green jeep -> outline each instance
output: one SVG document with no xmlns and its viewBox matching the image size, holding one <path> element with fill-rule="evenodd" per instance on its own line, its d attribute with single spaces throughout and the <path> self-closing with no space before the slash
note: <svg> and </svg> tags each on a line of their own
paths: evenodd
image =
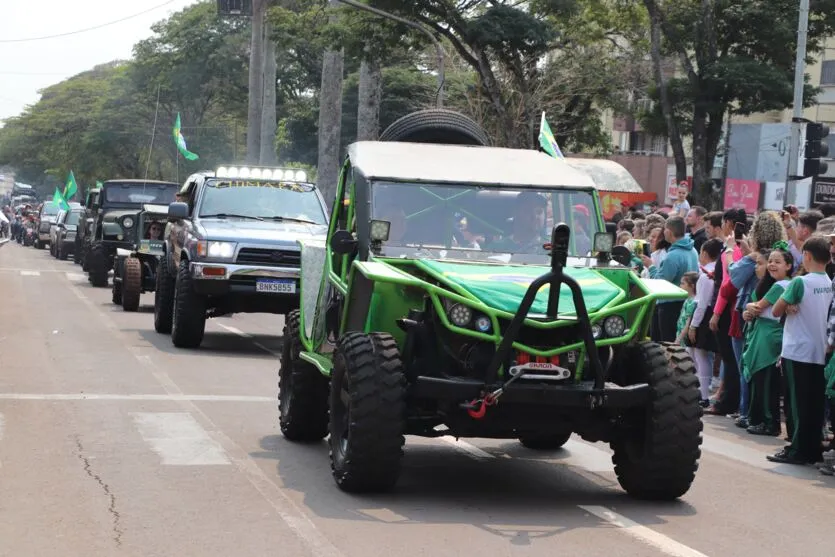
<svg viewBox="0 0 835 557">
<path fill-rule="evenodd" d="M 590 176 L 537 151 L 473 146 L 394 142 L 361 142 L 351 145 L 339 181 L 327 241 L 301 240 L 301 309 L 287 315 L 279 379 L 280 430 L 288 440 L 303 442 L 329 438 L 331 466 L 337 486 L 352 493 L 393 488 L 399 475 L 405 435 L 516 439 L 531 450 L 558 450 L 574 432 L 585 440 L 610 443 L 617 480 L 630 495 L 647 499 L 674 499 L 688 492 L 698 466 L 702 427 L 699 389 L 692 363 L 682 347 L 658 345 L 645 339 L 658 299 L 683 299 L 686 293 L 665 281 L 640 279 L 630 268 L 628 258 L 604 230 L 597 193 Z"/>
<path fill-rule="evenodd" d="M 164 254 L 164 232 L 168 209 L 167 205 L 144 204 L 142 209 L 133 213 L 126 213 L 115 220 L 124 232 L 125 239 L 133 244 L 131 249 L 117 248 L 113 268 L 112 302 L 117 305 L 121 305 L 124 311 L 134 312 L 138 310 L 141 293 L 154 292 L 156 288 L 156 277 L 159 260 Z"/>
</svg>

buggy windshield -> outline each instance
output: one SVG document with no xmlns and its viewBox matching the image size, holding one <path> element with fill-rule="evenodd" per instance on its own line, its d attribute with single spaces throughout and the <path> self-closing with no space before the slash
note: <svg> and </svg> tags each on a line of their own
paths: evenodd
<svg viewBox="0 0 835 557">
<path fill-rule="evenodd" d="M 271 220 L 287 220 L 319 225 L 327 224 L 327 218 L 314 186 L 308 184 L 275 182 L 256 180 L 222 180 L 212 179 L 207 182 L 200 205 L 199 216 L 204 217 L 219 215 L 228 215 L 232 217 Z"/>
<path fill-rule="evenodd" d="M 141 183 L 108 183 L 105 187 L 105 201 L 111 203 L 148 204 L 156 204 L 167 205 L 174 202 L 176 193 L 179 189 L 179 185 L 175 184 L 165 184 L 151 183 L 145 184 Z"/>
<path fill-rule="evenodd" d="M 425 251 L 447 250 L 443 257 L 501 261 L 507 261 L 511 256 L 522 255 L 513 259 L 546 264 L 550 257 L 543 245 L 550 242 L 550 235 L 556 223 L 565 222 L 571 227 L 570 255 L 582 257 L 590 254 L 594 234 L 600 231 L 592 190 L 508 188 L 461 185 L 434 185 L 378 182 L 372 185 L 372 219 L 390 221 L 389 239 L 383 243 L 383 256 L 408 257 L 438 257 Z"/>
</svg>

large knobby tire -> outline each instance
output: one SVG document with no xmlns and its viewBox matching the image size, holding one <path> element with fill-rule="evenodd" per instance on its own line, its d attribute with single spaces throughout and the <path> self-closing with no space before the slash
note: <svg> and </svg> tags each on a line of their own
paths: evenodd
<svg viewBox="0 0 835 557">
<path fill-rule="evenodd" d="M 139 259 L 131 256 L 126 258 L 123 263 L 122 270 L 122 307 L 124 311 L 133 312 L 137 311 L 139 306 L 142 284 L 142 266 Z"/>
<path fill-rule="evenodd" d="M 201 344 L 204 336 L 206 319 L 205 299 L 194 291 L 192 279 L 189 268 L 189 262 L 183 258 L 180 263 L 174 289 L 174 304 L 171 336 L 173 345 L 179 348 L 196 348 Z"/>
<path fill-rule="evenodd" d="M 115 277 L 112 284 L 112 303 L 117 306 L 122 304 L 122 282 Z"/>
<path fill-rule="evenodd" d="M 278 395 L 279 424 L 282 433 L 288 440 L 303 442 L 319 441 L 328 435 L 328 414 L 329 386 L 327 378 L 313 365 L 300 359 L 299 354 L 303 349 L 300 337 L 300 310 L 294 310 L 286 316 L 278 386 L 279 390 Z"/>
<path fill-rule="evenodd" d="M 108 282 L 108 261 L 102 245 L 98 244 L 90 248 L 88 256 L 88 274 L 91 284 L 95 287 L 106 287 Z"/>
<path fill-rule="evenodd" d="M 650 500 L 672 500 L 682 496 L 688 491 L 695 477 L 701 452 L 702 412 L 698 379 L 693 370 L 692 362 L 684 349 L 678 350 L 651 342 L 644 342 L 632 348 L 627 360 L 638 380 L 649 383 L 652 392 L 650 405 L 645 412 L 637 411 L 629 416 L 636 421 L 631 427 L 611 441 L 616 475 L 621 486 L 633 497 Z"/>
<path fill-rule="evenodd" d="M 170 334 L 172 329 L 173 317 L 174 299 L 175 279 L 169 272 L 167 259 L 164 255 L 160 260 L 157 266 L 154 305 L 154 327 L 157 332 L 163 334 Z"/>
<path fill-rule="evenodd" d="M 380 136 L 380 141 L 389 141 L 484 146 L 490 145 L 490 139 L 483 129 L 469 117 L 454 111 L 442 109 L 427 109 L 408 114 L 395 121 Z"/>
<path fill-rule="evenodd" d="M 404 446 L 406 381 L 399 351 L 395 341 L 390 335 L 382 333 L 348 333 L 340 339 L 335 354 L 333 373 L 331 377 L 329 443 L 332 472 L 338 487 L 347 492 L 371 492 L 388 490 L 394 486 L 399 476 Z"/>
<path fill-rule="evenodd" d="M 562 447 L 567 443 L 571 436 L 572 432 L 569 431 L 564 433 L 538 436 L 525 436 L 519 438 L 520 443 L 526 448 L 534 450 L 541 450 L 545 451 L 558 449 Z"/>
</svg>

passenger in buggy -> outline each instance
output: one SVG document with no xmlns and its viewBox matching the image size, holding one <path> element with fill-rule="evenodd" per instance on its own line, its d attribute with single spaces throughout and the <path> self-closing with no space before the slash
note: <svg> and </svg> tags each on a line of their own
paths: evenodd
<svg viewBox="0 0 835 557">
<path fill-rule="evenodd" d="M 163 228 L 162 224 L 157 221 L 152 221 L 146 230 L 145 239 L 154 240 L 158 240 L 162 239 Z"/>
</svg>

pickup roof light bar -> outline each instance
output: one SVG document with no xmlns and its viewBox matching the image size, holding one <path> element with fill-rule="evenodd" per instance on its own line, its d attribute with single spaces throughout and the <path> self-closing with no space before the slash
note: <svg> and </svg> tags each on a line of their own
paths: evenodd
<svg viewBox="0 0 835 557">
<path fill-rule="evenodd" d="M 221 166 L 216 169 L 215 176 L 219 178 L 244 179 L 277 180 L 292 182 L 307 182 L 307 175 L 305 171 L 297 169 L 265 168 L 261 167 L 251 167 Z"/>
</svg>

